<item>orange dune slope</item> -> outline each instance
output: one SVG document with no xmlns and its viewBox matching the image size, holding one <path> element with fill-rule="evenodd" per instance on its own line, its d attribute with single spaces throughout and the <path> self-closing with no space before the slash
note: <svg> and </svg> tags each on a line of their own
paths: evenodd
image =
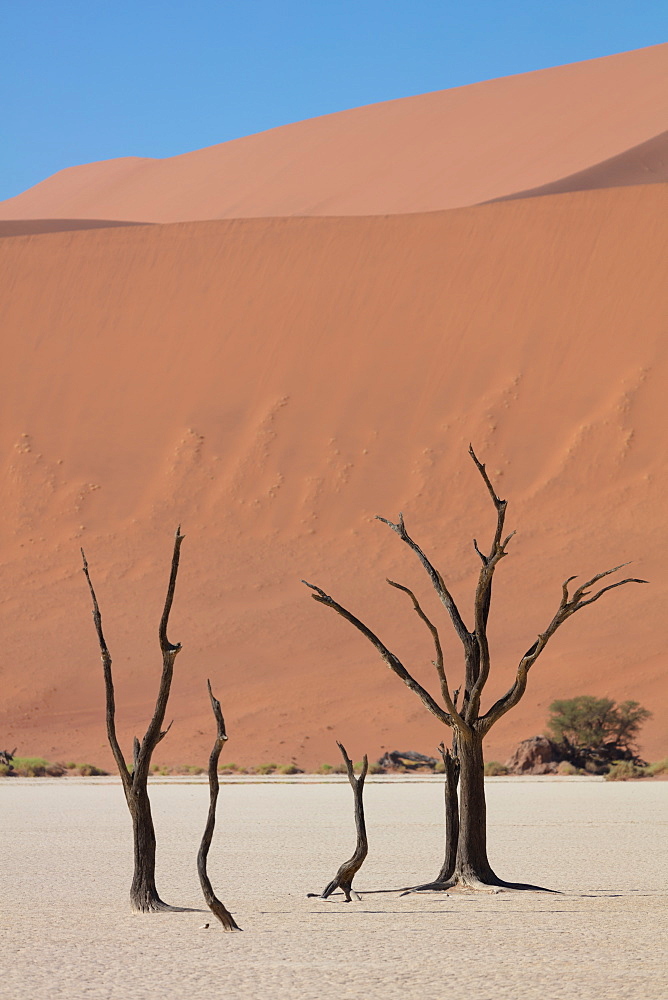
<svg viewBox="0 0 668 1000">
<path fill-rule="evenodd" d="M 3 499 L 1 588 L 0 742 L 52 757 L 110 762 L 104 733 L 102 675 L 78 547 L 84 544 L 98 592 L 116 673 L 119 729 L 126 749 L 149 717 L 159 672 L 157 633 L 175 525 L 181 521 L 186 537 L 169 638 L 181 642 L 170 709 L 175 724 L 160 748 L 162 761 L 204 763 L 213 737 L 206 677 L 223 702 L 230 735 L 228 761 L 335 762 L 338 737 L 356 757 L 395 748 L 432 751 L 443 733 L 351 626 L 312 601 L 299 579 L 314 581 L 359 614 L 434 692 L 431 639 L 401 594 L 385 586 L 388 576 L 418 591 L 441 629 L 451 683 L 460 680 L 460 652 L 419 565 L 375 515 L 404 514 L 410 530 L 438 564 L 468 620 L 477 565 L 471 539 L 489 539 L 495 515 L 465 449 L 472 440 L 509 505 L 508 526 L 520 530 L 498 572 L 491 628 L 494 664 L 487 702 L 509 687 L 519 657 L 552 618 L 566 576 L 591 574 L 628 559 L 649 584 L 616 590 L 566 624 L 533 670 L 526 698 L 491 732 L 487 756 L 502 760 L 517 741 L 542 730 L 550 700 L 585 693 L 637 699 L 655 712 L 642 741 L 648 758 L 665 755 L 668 690 L 663 620 L 668 595 L 666 521 L 667 474 L 662 441 L 666 424 L 668 185 L 655 184 L 510 201 L 446 212 L 388 217 L 245 220 L 97 229 L 15 237 L 0 241 L 0 312 L 4 334 L 4 385 L 0 399 Z"/>
<path fill-rule="evenodd" d="M 0 218 L 85 218 L 169 222 L 240 217 L 383 214 L 422 212 L 476 204 L 554 183 L 601 164 L 655 138 L 666 129 L 665 95 L 668 90 L 668 45 L 661 45 L 598 59 L 359 108 L 292 124 L 187 154 L 161 160 L 132 157 L 72 167 L 58 173 L 20 195 L 0 203 Z M 603 168 L 586 186 L 610 185 Z M 652 180 L 641 173 L 630 183 Z"/>
<path fill-rule="evenodd" d="M 614 157 L 581 171 L 534 189 L 514 193 L 501 200 L 531 197 L 607 187 L 619 187 L 668 182 L 668 130 L 655 137 Z"/>
</svg>

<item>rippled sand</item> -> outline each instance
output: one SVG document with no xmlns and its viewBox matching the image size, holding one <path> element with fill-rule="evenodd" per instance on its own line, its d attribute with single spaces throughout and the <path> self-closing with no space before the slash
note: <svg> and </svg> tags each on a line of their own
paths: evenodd
<svg viewBox="0 0 668 1000">
<path fill-rule="evenodd" d="M 528 880 L 561 890 L 561 894 L 431 895 L 365 894 L 359 904 L 305 899 L 307 891 L 320 891 L 352 848 L 354 841 L 350 788 L 342 782 L 230 784 L 221 789 L 218 827 L 210 858 L 211 880 L 245 933 L 224 935 L 204 911 L 194 863 L 208 802 L 208 787 L 197 783 L 156 783 L 151 791 L 159 841 L 158 886 L 165 901 L 198 910 L 140 917 L 129 911 L 128 892 L 131 869 L 130 823 L 119 784 L 108 780 L 0 780 L 0 820 L 3 847 L 1 899 L 2 931 L 0 995 L 12 1000 L 189 998 L 324 1000 L 332 998 L 441 1000 L 454 992 L 471 1000 L 645 999 L 666 997 L 665 912 L 668 782 L 612 784 L 594 780 L 494 779 L 488 783 L 490 857 L 498 873 L 511 880 Z M 398 887 L 434 876 L 441 864 L 441 785 L 431 780 L 370 782 L 366 796 L 371 853 L 356 882 L 359 891 Z"/>
</svg>

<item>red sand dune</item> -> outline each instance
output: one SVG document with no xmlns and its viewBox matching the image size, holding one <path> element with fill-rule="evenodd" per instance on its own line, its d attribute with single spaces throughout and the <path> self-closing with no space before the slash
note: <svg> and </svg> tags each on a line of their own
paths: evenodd
<svg viewBox="0 0 668 1000">
<path fill-rule="evenodd" d="M 24 235 L 33 235 L 42 233 L 59 232 L 87 229 L 93 229 L 134 225 L 138 225 L 142 223 L 111 220 L 89 219 L 62 219 L 58 218 L 40 219 L 29 219 L 5 220 L 0 220 L 0 238 Z"/>
<path fill-rule="evenodd" d="M 58 758 L 108 760 L 102 712 L 102 676 L 78 549 L 84 543 L 100 599 L 116 673 L 119 728 L 126 748 L 147 722 L 159 673 L 157 631 L 176 523 L 186 532 L 170 637 L 181 642 L 170 709 L 176 723 L 159 750 L 162 761 L 205 762 L 214 729 L 204 685 L 208 675 L 223 703 L 230 734 L 228 761 L 336 761 L 335 736 L 357 757 L 386 748 L 432 750 L 443 733 L 352 627 L 309 599 L 300 577 L 317 583 L 359 613 L 434 691 L 430 639 L 403 597 L 383 582 L 388 575 L 418 590 L 438 622 L 444 620 L 416 559 L 374 515 L 404 512 L 409 528 L 441 569 L 468 619 L 477 564 L 471 540 L 490 538 L 494 513 L 465 449 L 472 440 L 509 504 L 508 524 L 520 530 L 498 572 L 492 623 L 494 665 L 487 702 L 510 684 L 518 658 L 553 615 L 564 577 L 588 575 L 627 559 L 651 584 L 618 589 L 565 624 L 533 671 L 525 700 L 491 732 L 487 755 L 501 760 L 516 742 L 541 730 L 550 700 L 582 693 L 638 699 L 655 712 L 642 743 L 650 759 L 666 753 L 665 607 L 668 594 L 666 520 L 667 235 L 668 185 L 656 184 L 509 201 L 439 213 L 359 218 L 258 219 L 112 228 L 22 236 L 0 241 L 4 384 L 0 399 L 3 495 L 1 743 Z M 622 138 L 630 146 L 659 129 L 643 104 Z M 583 166 L 582 158 L 562 145 L 563 135 L 553 141 L 555 177 Z M 597 67 L 646 64 L 636 53 L 562 71 L 564 81 Z M 504 188 L 487 161 L 471 184 L 481 198 Z M 547 180 L 545 151 L 511 183 L 525 186 Z M 457 642 L 443 621 L 446 661 L 453 684 L 461 675 Z M 617 132 L 592 139 L 598 160 L 614 153 Z M 532 88 L 561 77 L 550 71 L 532 76 Z M 210 190 L 207 211 L 222 210 Z"/>
<path fill-rule="evenodd" d="M 307 215 L 355 215 L 424 212 L 474 204 L 559 182 L 583 171 L 594 171 L 585 187 L 621 183 L 607 172 L 606 162 L 653 139 L 666 130 L 665 95 L 668 89 L 668 45 L 660 45 L 608 57 L 379 104 L 312 119 L 164 160 L 132 157 L 67 168 L 27 191 L 0 204 L 0 218 L 83 218 L 170 222 L 223 218 Z M 653 179 L 639 175 L 631 184 Z"/>
<path fill-rule="evenodd" d="M 573 191 L 668 182 L 668 130 L 655 137 L 614 157 L 581 171 L 534 189 L 517 192 L 498 200 L 505 200 L 563 193 Z"/>
</svg>

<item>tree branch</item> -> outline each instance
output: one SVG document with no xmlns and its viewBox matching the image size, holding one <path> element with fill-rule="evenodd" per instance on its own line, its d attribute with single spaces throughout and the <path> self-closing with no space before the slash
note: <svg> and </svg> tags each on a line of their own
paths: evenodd
<svg viewBox="0 0 668 1000">
<path fill-rule="evenodd" d="M 105 687 L 106 703 L 106 721 L 108 740 L 127 795 L 130 790 L 132 780 L 117 738 L 115 723 L 115 696 L 112 672 L 112 659 L 103 632 L 101 614 L 91 579 L 88 565 L 83 548 L 81 548 L 83 568 L 90 592 L 93 606 L 92 614 L 100 647 Z"/>
<path fill-rule="evenodd" d="M 448 590 L 440 573 L 435 568 L 422 550 L 408 534 L 405 528 L 403 514 L 400 512 L 398 524 L 376 514 L 376 518 L 390 527 L 416 554 L 429 576 L 436 591 L 449 614 L 455 629 L 466 649 L 470 649 L 471 641 L 471 635 L 465 625 L 453 597 Z"/>
<path fill-rule="evenodd" d="M 640 578 L 627 578 L 606 586 L 602 588 L 590 597 L 589 590 L 598 581 L 616 572 L 629 563 L 623 564 L 597 574 L 575 590 L 571 597 L 567 586 L 577 577 L 570 577 L 562 585 L 562 597 L 556 613 L 545 631 L 539 634 L 536 641 L 524 655 L 519 663 L 514 684 L 504 696 L 497 701 L 479 721 L 478 728 L 484 735 L 504 715 L 518 703 L 525 692 L 529 670 L 538 658 L 552 636 L 565 621 L 579 610 L 595 602 L 608 591 L 630 583 L 648 583 Z"/>
<path fill-rule="evenodd" d="M 352 624 L 373 644 L 392 671 L 403 680 L 407 687 L 414 691 L 433 715 L 446 725 L 452 725 L 451 716 L 440 707 L 429 693 L 416 681 L 399 660 L 365 624 L 323 591 L 321 588 L 302 580 L 305 585 L 315 592 L 312 596 L 314 600 L 332 608 L 340 615 Z"/>
<path fill-rule="evenodd" d="M 174 595 L 179 564 L 180 548 L 185 536 L 181 534 L 180 526 L 176 529 L 170 575 L 164 607 L 159 626 L 159 638 L 163 659 L 163 668 L 154 713 L 142 741 L 135 774 L 147 775 L 152 752 L 161 738 L 161 729 L 164 719 L 171 686 L 175 658 L 182 647 L 180 643 L 174 644 L 170 643 L 167 637 L 167 628 Z"/>
<path fill-rule="evenodd" d="M 447 710 L 457 727 L 467 729 L 467 725 L 460 716 L 451 697 L 444 668 L 444 659 L 438 630 L 423 611 L 414 593 L 408 588 L 387 578 L 389 585 L 407 594 L 410 598 L 417 614 L 426 625 L 432 636 L 435 648 L 436 658 L 433 662 L 438 675 L 441 687 L 442 696 Z"/>
<path fill-rule="evenodd" d="M 487 627 L 491 604 L 493 576 L 498 563 L 506 554 L 506 548 L 515 532 L 502 539 L 507 505 L 507 501 L 499 498 L 486 471 L 485 465 L 479 461 L 471 444 L 469 453 L 486 486 L 497 513 L 497 523 L 489 555 L 483 554 L 474 538 L 474 547 L 482 562 L 475 594 L 474 607 L 474 633 L 478 649 L 477 662 L 464 718 L 472 725 L 478 717 L 481 695 L 489 675 L 490 665 L 490 657 L 487 636 Z"/>
</svg>

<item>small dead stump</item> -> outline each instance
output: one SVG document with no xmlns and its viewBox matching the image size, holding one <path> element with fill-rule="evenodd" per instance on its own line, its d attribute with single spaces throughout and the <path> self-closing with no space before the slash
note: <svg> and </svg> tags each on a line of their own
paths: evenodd
<svg viewBox="0 0 668 1000">
<path fill-rule="evenodd" d="M 336 741 L 343 758 L 354 796 L 357 843 L 352 857 L 341 865 L 334 879 L 329 883 L 321 894 L 309 893 L 307 897 L 326 899 L 339 887 L 343 892 L 347 903 L 354 897 L 358 901 L 361 897 L 352 888 L 353 879 L 361 867 L 368 853 L 368 845 L 365 822 L 363 800 L 363 789 L 368 767 L 368 757 L 364 755 L 361 775 L 356 779 L 352 761 L 348 756 L 344 746 Z"/>
</svg>

